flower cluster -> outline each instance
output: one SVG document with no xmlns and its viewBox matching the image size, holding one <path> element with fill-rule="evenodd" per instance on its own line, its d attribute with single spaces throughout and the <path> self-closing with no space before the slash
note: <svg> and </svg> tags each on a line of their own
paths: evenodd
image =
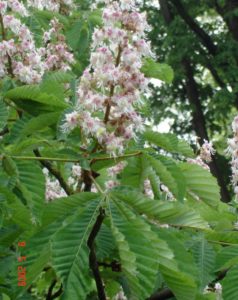
<svg viewBox="0 0 238 300">
<path fill-rule="evenodd" d="M 187 160 L 189 163 L 196 164 L 204 168 L 205 169 L 210 171 L 209 166 L 206 164 L 209 163 L 212 161 L 212 155 L 216 154 L 215 153 L 215 148 L 214 150 L 213 146 L 212 142 L 208 142 L 207 140 L 204 140 L 204 144 L 202 145 L 200 149 L 200 153 L 199 156 L 196 157 L 196 159 L 189 159 Z"/>
<path fill-rule="evenodd" d="M 93 35 L 92 52 L 89 66 L 82 75 L 77 94 L 78 98 L 77 104 L 74 112 L 66 115 L 66 121 L 63 127 L 64 130 L 69 131 L 76 127 L 80 127 L 85 137 L 90 141 L 92 138 L 97 141 L 100 146 L 113 156 L 123 153 L 126 145 L 131 139 L 135 139 L 137 133 L 143 131 L 143 121 L 136 111 L 136 107 L 141 104 L 140 93 L 145 91 L 148 86 L 148 81 L 140 71 L 143 58 L 152 55 L 150 48 L 150 44 L 145 40 L 145 33 L 149 28 L 146 19 L 145 13 L 140 13 L 137 9 L 134 0 L 124 0 L 116 1 L 108 0 L 103 11 L 103 20 L 104 26 L 101 28 L 96 28 Z"/>
<path fill-rule="evenodd" d="M 44 167 L 43 172 L 44 173 L 46 180 L 46 188 L 45 195 L 46 201 L 50 202 L 51 201 L 57 198 L 66 197 L 67 195 L 63 189 L 62 188 L 58 180 L 52 180 L 49 175 L 49 171 L 45 168 Z"/>
<path fill-rule="evenodd" d="M 41 59 L 40 50 L 36 48 L 33 36 L 29 29 L 14 15 L 15 12 L 19 13 L 23 16 L 27 16 L 28 14 L 27 10 L 22 3 L 17 0 L 12 0 L 8 1 L 0 1 L 0 14 L 2 34 L 2 42 L 0 42 L 0 77 L 3 77 L 7 74 L 14 76 L 19 80 L 26 83 L 34 83 L 39 82 L 44 72 L 44 65 Z M 7 39 L 9 33 L 10 39 Z"/>
<path fill-rule="evenodd" d="M 236 116 L 233 121 L 232 125 L 232 129 L 234 134 L 234 137 L 230 139 L 228 139 L 228 147 L 227 151 L 232 157 L 231 163 L 232 177 L 232 182 L 236 196 L 238 197 L 238 116 Z"/>
<path fill-rule="evenodd" d="M 73 3 L 73 1 L 71 0 L 28 0 L 27 2 L 29 6 L 33 7 L 39 10 L 46 10 L 56 12 L 60 12 L 63 6 L 72 7 Z"/>
<path fill-rule="evenodd" d="M 0 1 L 0 24 L 2 32 L 2 40 L 0 43 L 0 79 L 7 75 L 13 76 L 20 81 L 27 84 L 38 83 L 40 82 L 45 71 L 52 70 L 67 70 L 71 68 L 68 66 L 74 62 L 73 56 L 70 52 L 65 42 L 65 37 L 60 33 L 61 27 L 58 21 L 55 19 L 51 21 L 51 27 L 49 31 L 44 33 L 44 40 L 47 47 L 37 48 L 32 33 L 26 25 L 22 23 L 18 17 L 19 13 L 23 16 L 28 16 L 28 12 L 24 5 L 17 0 L 11 0 L 7 1 Z"/>
<path fill-rule="evenodd" d="M 144 194 L 149 198 L 154 199 L 154 195 L 151 184 L 149 179 L 146 179 L 144 182 Z"/>
<path fill-rule="evenodd" d="M 111 179 L 110 180 L 105 182 L 105 186 L 107 190 L 109 190 L 119 185 L 119 183 L 117 179 L 117 175 L 119 175 L 123 170 L 126 167 L 127 163 L 128 162 L 121 162 L 116 165 L 117 166 L 112 167 L 107 170 L 108 175 Z"/>
<path fill-rule="evenodd" d="M 44 33 L 43 39 L 46 46 L 44 46 L 46 47 L 41 49 L 42 56 L 44 57 L 45 63 L 45 69 L 48 70 L 61 70 L 66 71 L 71 69 L 70 65 L 74 63 L 74 57 L 72 53 L 70 52 L 68 47 L 65 41 L 65 36 L 61 33 L 62 27 L 62 26 L 56 18 L 54 18 L 50 23 L 50 29 Z"/>
<path fill-rule="evenodd" d="M 68 179 L 68 183 L 70 187 L 71 186 L 75 191 L 77 189 L 78 183 L 82 175 L 82 169 L 79 165 L 75 164 L 77 165 L 73 165 L 71 171 L 71 175 Z"/>
</svg>

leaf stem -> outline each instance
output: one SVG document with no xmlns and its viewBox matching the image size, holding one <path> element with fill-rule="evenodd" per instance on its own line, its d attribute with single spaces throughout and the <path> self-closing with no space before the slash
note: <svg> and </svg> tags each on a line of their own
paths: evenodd
<svg viewBox="0 0 238 300">
<path fill-rule="evenodd" d="M 28 160 L 47 161 L 65 162 L 69 162 L 78 163 L 83 159 L 71 159 L 51 157 L 44 157 L 26 156 L 18 156 L 12 155 L 14 156 L 8 155 L 7 156 L 13 159 L 20 160 Z M 127 154 L 119 156 L 113 157 L 103 157 L 95 158 L 93 159 L 91 164 L 92 164 L 98 161 L 116 160 L 121 159 L 133 157 L 142 155 L 142 152 L 134 152 L 136 153 Z M 2 160 L 4 156 L 2 156 L 4 155 L 0 156 L 0 160 Z"/>
</svg>

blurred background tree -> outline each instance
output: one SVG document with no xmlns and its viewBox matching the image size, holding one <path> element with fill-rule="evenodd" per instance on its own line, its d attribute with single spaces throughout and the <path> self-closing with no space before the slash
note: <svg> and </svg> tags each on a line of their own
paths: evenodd
<svg viewBox="0 0 238 300">
<path fill-rule="evenodd" d="M 174 69 L 175 79 L 171 85 L 153 86 L 152 105 L 153 118 L 156 124 L 166 121 L 170 126 L 170 131 L 187 137 L 192 143 L 197 143 L 192 137 L 197 136 L 199 144 L 202 144 L 204 139 L 213 141 L 217 150 L 217 154 L 210 166 L 212 172 L 217 178 L 221 189 L 223 201 L 228 202 L 231 198 L 229 183 L 230 179 L 228 160 L 224 153 L 227 138 L 230 134 L 230 128 L 231 120 L 237 112 L 238 104 L 238 0 L 204 0 L 200 1 L 190 0 L 159 0 L 154 4 L 150 1 L 144 1 L 144 8 L 148 13 L 150 23 L 153 29 L 150 35 L 154 49 L 159 61 L 168 63 Z"/>
</svg>

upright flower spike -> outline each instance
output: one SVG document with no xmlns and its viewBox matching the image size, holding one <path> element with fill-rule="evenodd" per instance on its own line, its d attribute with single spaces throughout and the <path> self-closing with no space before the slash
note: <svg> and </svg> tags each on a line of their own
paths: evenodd
<svg viewBox="0 0 238 300">
<path fill-rule="evenodd" d="M 71 69 L 71 66 L 74 62 L 74 58 L 65 41 L 65 37 L 62 33 L 62 27 L 57 19 L 53 19 L 50 23 L 50 29 L 43 34 L 43 43 L 45 46 L 41 48 L 37 48 L 32 33 L 26 25 L 22 23 L 18 17 L 19 13 L 23 16 L 28 17 L 28 12 L 25 6 L 20 2 L 16 0 L 10 0 L 8 1 L 0 1 L 0 21 L 2 40 L 0 43 L 0 78 L 9 75 L 24 83 L 31 84 L 40 82 L 44 73 L 47 71 L 52 71 L 59 70 L 66 71 Z"/>
<path fill-rule="evenodd" d="M 81 128 L 83 134 L 89 141 L 92 139 L 96 140 L 100 146 L 113 156 L 123 153 L 126 146 L 129 141 L 136 138 L 136 134 L 143 130 L 143 121 L 136 111 L 135 107 L 141 104 L 140 94 L 146 91 L 148 87 L 148 81 L 140 70 L 142 66 L 142 62 L 143 58 L 151 55 L 150 44 L 145 40 L 146 31 L 150 29 L 146 19 L 145 13 L 140 13 L 134 0 L 123 0 L 117 1 L 107 0 L 102 14 L 103 18 L 103 28 L 96 28 L 93 34 L 92 49 L 89 66 L 82 75 L 77 94 L 78 98 L 77 104 L 74 112 L 66 116 L 66 122 L 62 128 L 69 131 L 75 127 L 73 121 L 77 120 L 77 126 Z M 72 120 L 72 114 L 76 117 Z"/>
<path fill-rule="evenodd" d="M 227 151 L 231 156 L 232 157 L 231 161 L 232 179 L 232 183 L 236 197 L 238 197 L 238 116 L 236 116 L 233 121 L 232 124 L 232 129 L 234 136 L 233 138 L 229 139 L 228 140 L 228 147 Z"/>
<path fill-rule="evenodd" d="M 33 36 L 28 27 L 21 22 L 17 15 L 28 16 L 28 12 L 23 3 L 16 0 L 11 0 L 7 1 L 0 1 L 0 23 L 2 39 L 0 43 L 0 78 L 9 75 L 16 77 L 19 81 L 30 84 L 39 82 L 41 79 L 44 72 L 44 64 L 42 60 L 40 51 L 36 48 Z"/>
<path fill-rule="evenodd" d="M 65 41 L 65 36 L 61 33 L 62 29 L 62 26 L 58 20 L 55 17 L 50 23 L 50 27 L 49 31 L 44 32 L 43 39 L 45 44 L 45 48 L 41 48 L 41 53 L 44 58 L 45 62 L 45 68 L 47 71 L 52 70 L 58 70 L 67 71 L 71 69 L 70 65 L 74 63 L 74 56 L 70 51 Z"/>
</svg>

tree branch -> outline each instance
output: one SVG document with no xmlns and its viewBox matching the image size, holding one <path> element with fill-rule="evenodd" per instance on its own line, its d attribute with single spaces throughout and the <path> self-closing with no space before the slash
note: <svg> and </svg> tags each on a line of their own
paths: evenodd
<svg viewBox="0 0 238 300">
<path fill-rule="evenodd" d="M 103 267 L 106 268 L 111 268 L 113 272 L 119 272 L 123 271 L 121 269 L 121 263 L 117 261 L 113 260 L 115 261 L 110 262 L 112 263 L 98 262 L 98 265 Z"/>
<path fill-rule="evenodd" d="M 51 298 L 52 300 L 55 299 L 60 296 L 63 292 L 63 286 L 62 283 L 58 291 L 53 294 Z"/>
<path fill-rule="evenodd" d="M 148 299 L 149 300 L 165 300 L 170 298 L 174 296 L 173 292 L 169 289 L 167 289 L 169 288 L 165 289 L 155 294 Z"/>
<path fill-rule="evenodd" d="M 60 172 L 55 168 L 52 165 L 49 161 L 45 160 L 40 160 L 41 165 L 48 169 L 48 170 L 59 182 L 62 188 L 63 188 L 67 195 L 72 195 L 73 193 L 73 192 L 64 179 Z M 41 155 L 38 149 L 33 150 L 33 151 L 36 156 L 36 157 L 41 158 Z"/>
<path fill-rule="evenodd" d="M 55 286 L 57 282 L 57 280 L 53 280 L 53 281 L 50 286 L 48 290 L 47 297 L 46 295 L 46 300 L 52 300 L 52 293 Z"/>
<path fill-rule="evenodd" d="M 207 49 L 210 54 L 214 56 L 217 52 L 217 47 L 213 42 L 211 38 L 198 24 L 188 13 L 185 8 L 181 1 L 182 0 L 169 0 L 173 5 L 174 6 L 181 17 L 186 23 L 189 27 L 200 39 L 203 44 Z"/>
<path fill-rule="evenodd" d="M 94 243 L 98 233 L 99 233 L 101 227 L 104 219 L 105 217 L 105 211 L 101 208 L 100 207 L 100 212 L 94 225 L 91 232 L 87 242 L 88 248 L 90 249 L 89 260 L 89 264 L 92 271 L 96 283 L 98 294 L 98 296 L 99 300 L 106 300 L 106 296 L 102 279 L 100 274 L 99 267 L 97 260 L 95 248 L 95 243 Z"/>
</svg>

